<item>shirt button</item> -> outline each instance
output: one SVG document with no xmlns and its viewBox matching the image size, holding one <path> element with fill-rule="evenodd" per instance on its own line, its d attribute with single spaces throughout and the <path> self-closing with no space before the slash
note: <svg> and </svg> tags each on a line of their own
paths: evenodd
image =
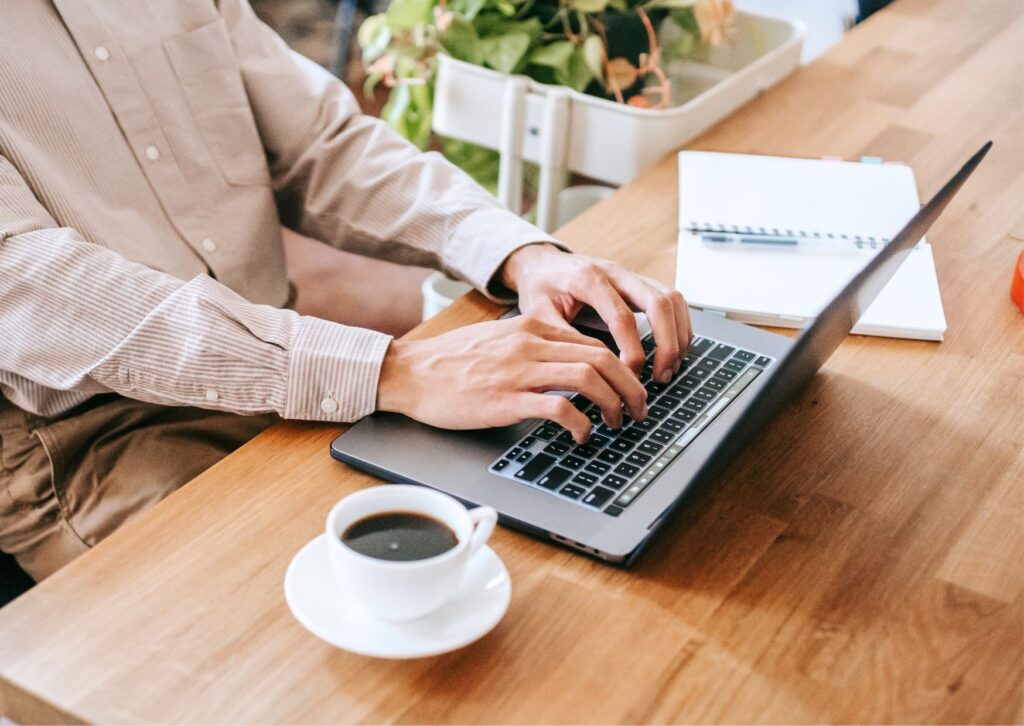
<svg viewBox="0 0 1024 726">
<path fill-rule="evenodd" d="M 95 56 L 98 60 L 103 61 L 107 61 L 110 57 L 110 53 L 108 49 L 103 46 L 97 46 L 94 51 Z"/>
<path fill-rule="evenodd" d="M 202 247 L 209 253 L 215 252 L 217 248 L 215 243 L 209 238 L 204 238 L 201 242 Z"/>
<path fill-rule="evenodd" d="M 323 399 L 320 404 L 320 408 L 324 413 L 333 414 L 338 410 L 338 402 L 329 396 Z"/>
<path fill-rule="evenodd" d="M 148 159 L 152 161 L 157 161 L 160 157 L 160 152 L 158 148 L 154 145 L 146 146 L 145 153 Z"/>
<path fill-rule="evenodd" d="M 219 399 L 219 395 L 217 391 L 213 389 L 209 389 L 205 391 L 205 399 L 210 402 L 214 402 Z"/>
</svg>

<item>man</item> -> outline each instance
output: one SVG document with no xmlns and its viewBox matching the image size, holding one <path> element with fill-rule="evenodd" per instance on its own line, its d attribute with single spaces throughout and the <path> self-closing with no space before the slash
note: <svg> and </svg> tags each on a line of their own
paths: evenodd
<svg viewBox="0 0 1024 726">
<path fill-rule="evenodd" d="M 572 388 L 598 402 L 609 425 L 620 423 L 622 402 L 635 418 L 645 416 L 645 394 L 635 375 L 644 358 L 630 308 L 647 311 L 656 336 L 655 376 L 664 380 L 677 368 L 690 336 L 687 308 L 678 293 L 608 262 L 566 254 L 555 241 L 510 213 L 437 154 L 422 154 L 376 120 L 360 115 L 351 94 L 329 74 L 295 54 L 255 16 L 245 0 L 22 0 L 0 4 L 0 391 L 0 544 L 36 579 L 46 576 L 280 417 L 349 422 L 378 409 L 400 412 L 428 423 L 452 428 L 504 425 L 535 416 L 555 420 L 584 441 L 590 422 L 563 399 L 540 395 L 545 390 Z M 426 341 L 396 341 L 383 334 L 294 313 L 279 238 L 281 224 L 340 248 L 384 259 L 438 267 L 500 301 L 518 300 L 528 318 L 474 325 Z M 607 319 L 622 352 L 620 360 L 567 325 L 584 303 Z"/>
</svg>

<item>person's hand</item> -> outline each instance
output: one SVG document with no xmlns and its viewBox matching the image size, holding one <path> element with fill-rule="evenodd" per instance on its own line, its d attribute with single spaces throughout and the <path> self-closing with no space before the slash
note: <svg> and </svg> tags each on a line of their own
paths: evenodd
<svg viewBox="0 0 1024 726">
<path fill-rule="evenodd" d="M 590 435 L 591 421 L 564 397 L 542 395 L 546 390 L 577 390 L 600 407 L 604 422 L 614 429 L 622 425 L 622 402 L 637 421 L 647 417 L 646 391 L 629 369 L 600 342 L 567 327 L 524 316 L 511 319 L 480 323 L 460 328 L 433 338 L 411 341 L 394 340 L 383 360 L 378 388 L 377 409 L 401 413 L 428 424 L 449 429 L 466 429 L 510 425 L 532 417 L 552 420 L 569 430 L 576 441 L 583 444 Z"/>
<path fill-rule="evenodd" d="M 518 292 L 520 309 L 523 313 L 566 328 L 585 304 L 591 306 L 606 323 L 619 348 L 622 361 L 635 372 L 639 372 L 645 360 L 633 312 L 641 311 L 646 314 L 652 328 L 656 347 L 653 365 L 654 379 L 666 383 L 678 369 L 693 337 L 689 311 L 682 295 L 677 291 L 652 279 L 630 272 L 615 262 L 565 253 L 548 243 L 523 246 L 508 257 L 501 270 L 501 282 L 510 289 Z"/>
</svg>

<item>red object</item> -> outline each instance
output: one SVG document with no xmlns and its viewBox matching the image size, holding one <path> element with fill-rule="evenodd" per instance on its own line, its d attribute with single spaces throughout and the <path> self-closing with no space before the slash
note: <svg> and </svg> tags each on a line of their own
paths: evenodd
<svg viewBox="0 0 1024 726">
<path fill-rule="evenodd" d="M 1011 285 L 1011 298 L 1024 313 L 1024 250 L 1016 261 L 1014 274 Z"/>
</svg>

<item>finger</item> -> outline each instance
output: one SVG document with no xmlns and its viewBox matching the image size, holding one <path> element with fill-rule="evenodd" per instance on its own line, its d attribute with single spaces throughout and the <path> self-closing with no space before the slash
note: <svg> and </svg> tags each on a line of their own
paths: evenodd
<svg viewBox="0 0 1024 726">
<path fill-rule="evenodd" d="M 517 395 L 515 402 L 516 414 L 523 420 L 533 418 L 538 418 L 550 420 L 560 425 L 569 431 L 576 442 L 581 444 L 586 443 L 590 435 L 591 423 L 587 417 L 575 408 L 569 400 L 561 396 L 536 393 L 522 393 Z"/>
<path fill-rule="evenodd" d="M 577 330 L 556 312 L 555 315 L 559 315 L 557 320 L 534 318 L 524 320 L 527 330 L 541 339 L 548 341 L 584 345 L 607 350 L 606 346 L 595 338 L 585 335 Z"/>
<path fill-rule="evenodd" d="M 597 348 L 564 343 L 553 343 L 537 350 L 538 359 L 551 362 L 572 363 L 584 362 L 590 365 L 614 391 L 616 396 L 624 402 L 631 416 L 638 421 L 647 417 L 647 392 L 637 378 L 608 348 L 601 346 Z"/>
<path fill-rule="evenodd" d="M 597 370 L 589 364 L 580 362 L 548 362 L 532 366 L 523 385 L 538 391 L 565 390 L 577 391 L 600 407 L 603 421 L 611 428 L 620 428 L 622 424 L 622 399 Z"/>
<path fill-rule="evenodd" d="M 688 306 L 682 294 L 679 291 L 673 290 L 670 293 L 674 308 L 677 327 L 679 331 L 679 338 L 681 346 L 681 354 L 686 355 L 693 338 L 693 332 L 692 323 Z"/>
<path fill-rule="evenodd" d="M 673 302 L 671 296 L 637 275 L 627 273 L 613 277 L 613 283 L 618 286 L 628 301 L 646 314 L 653 330 L 656 345 L 653 363 L 653 373 L 655 380 L 665 384 L 670 380 L 678 368 L 683 348 Z"/>
<path fill-rule="evenodd" d="M 645 358 L 638 331 L 634 314 L 604 273 L 598 277 L 590 280 L 577 291 L 576 297 L 592 307 L 607 325 L 620 351 L 620 360 L 637 374 L 642 368 Z"/>
</svg>

